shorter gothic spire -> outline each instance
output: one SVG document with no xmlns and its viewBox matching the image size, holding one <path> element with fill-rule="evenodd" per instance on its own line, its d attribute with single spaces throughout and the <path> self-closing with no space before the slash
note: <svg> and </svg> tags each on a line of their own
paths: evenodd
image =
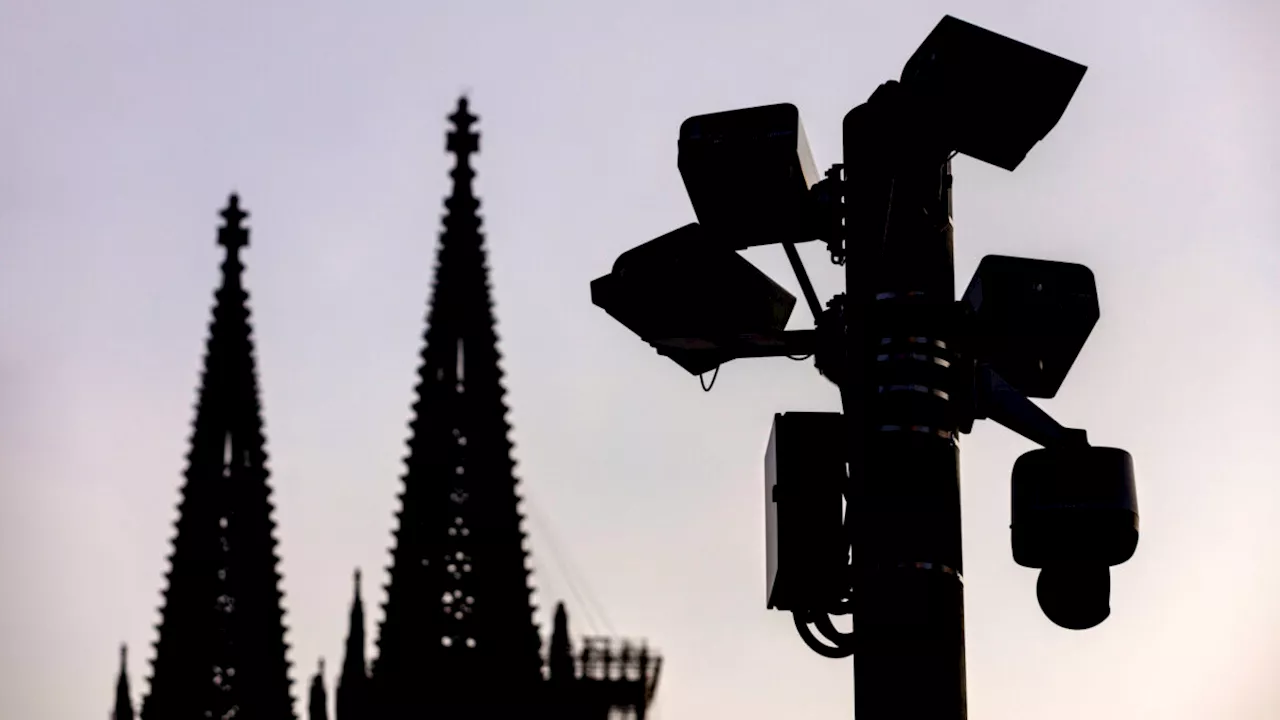
<svg viewBox="0 0 1280 720">
<path fill-rule="evenodd" d="M 172 546 L 149 686 L 139 714 L 145 720 L 230 717 L 293 720 L 296 700 L 292 697 L 270 486 L 247 291 L 240 278 L 244 269 L 237 252 L 249 242 L 239 198 L 233 193 L 221 214 L 227 223 L 218 229 L 218 243 L 227 249 L 221 286 L 217 289 L 204 361 Z"/>
<path fill-rule="evenodd" d="M 322 656 L 318 663 L 318 670 L 312 681 L 310 692 L 309 709 L 309 720 L 328 720 L 327 703 L 327 695 L 324 683 L 325 662 Z"/>
<path fill-rule="evenodd" d="M 116 697 L 111 720 L 134 720 L 134 714 L 127 672 L 127 645 L 122 644 L 120 650 L 120 666 L 116 690 Z"/>
<path fill-rule="evenodd" d="M 548 656 L 549 680 L 556 684 L 574 680 L 575 676 L 573 652 L 569 635 L 567 613 L 563 602 L 558 602 L 554 618 L 553 630 L 549 645 Z"/>
<path fill-rule="evenodd" d="M 361 572 L 358 568 L 354 571 L 353 588 L 353 597 L 351 605 L 349 620 L 349 630 L 346 645 L 346 657 L 344 658 L 343 677 L 352 676 L 365 677 L 367 673 L 367 666 L 365 656 L 364 620 L 363 605 L 361 595 Z"/>
<path fill-rule="evenodd" d="M 354 583 L 353 598 L 350 613 L 350 622 L 342 671 L 337 685 L 336 712 L 335 720 L 362 720 L 368 712 L 368 691 L 369 679 L 365 653 L 364 620 L 363 605 L 360 592 L 361 587 L 361 571 L 357 568 L 354 573 Z"/>
</svg>

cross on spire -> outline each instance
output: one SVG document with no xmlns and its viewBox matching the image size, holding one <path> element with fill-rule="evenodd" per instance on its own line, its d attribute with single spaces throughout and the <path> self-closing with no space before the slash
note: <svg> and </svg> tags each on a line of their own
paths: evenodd
<svg viewBox="0 0 1280 720">
<path fill-rule="evenodd" d="M 219 229 L 218 242 L 232 252 L 248 245 L 249 238 L 248 229 L 243 226 L 243 221 L 250 216 L 240 207 L 238 194 L 232 193 L 229 198 L 227 207 L 220 212 L 220 216 L 225 220 L 226 224 Z"/>
</svg>

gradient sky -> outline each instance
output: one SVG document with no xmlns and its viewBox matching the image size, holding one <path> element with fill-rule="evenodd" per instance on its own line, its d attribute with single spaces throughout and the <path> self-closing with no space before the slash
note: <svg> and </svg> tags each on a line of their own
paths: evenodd
<svg viewBox="0 0 1280 720">
<path fill-rule="evenodd" d="M 1103 316 L 1058 398 L 1043 404 L 1065 424 L 1088 428 L 1092 441 L 1130 449 L 1137 464 L 1144 536 L 1134 559 L 1114 572 L 1113 616 L 1096 630 L 1061 631 L 1039 613 L 1032 571 L 1014 565 L 1008 546 L 1008 471 L 1031 443 L 984 424 L 962 442 L 970 717 L 983 720 L 1126 718 L 1274 720 L 1280 712 L 1280 554 L 1273 539 L 1280 517 L 1276 461 L 1280 158 L 1275 5 L 1264 0 L 1084 2 L 590 2 L 161 2 L 157 0 L 8 0 L 0 5 L 0 424 L 0 718 L 101 718 L 110 708 L 119 642 L 130 643 L 135 696 L 144 690 L 217 269 L 216 212 L 235 188 L 251 213 L 252 243 L 245 256 L 259 359 L 297 698 L 322 654 L 338 667 L 354 566 L 363 567 L 374 635 L 447 175 L 444 118 L 467 90 L 484 133 L 478 168 L 519 471 L 529 509 L 538 603 L 567 597 L 576 629 L 649 637 L 667 656 L 658 717 L 850 718 L 851 662 L 822 659 L 803 646 L 786 615 L 764 609 L 762 458 L 773 412 L 837 409 L 835 390 L 808 365 L 779 360 L 740 361 L 725 367 L 711 393 L 590 304 L 588 285 L 622 251 L 694 219 L 676 167 L 677 126 L 687 115 L 784 101 L 799 106 L 819 167 L 838 161 L 841 117 L 892 76 L 945 12 L 1089 65 L 1089 71 L 1064 119 L 1013 175 L 962 157 L 955 162 L 956 283 L 963 288 L 981 256 L 996 253 L 1087 263 L 1097 275 Z M 840 277 L 817 244 L 801 248 L 823 297 L 840 290 Z M 794 292 L 795 284 L 778 247 L 747 255 Z M 791 327 L 812 322 L 800 306 Z"/>
</svg>

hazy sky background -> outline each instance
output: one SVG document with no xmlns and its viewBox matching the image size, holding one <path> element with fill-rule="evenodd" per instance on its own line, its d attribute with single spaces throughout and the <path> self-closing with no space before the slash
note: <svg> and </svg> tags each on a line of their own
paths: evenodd
<svg viewBox="0 0 1280 720">
<path fill-rule="evenodd" d="M 687 115 L 784 101 L 799 106 L 820 168 L 840 160 L 840 119 L 901 65 L 946 12 L 1090 66 L 1065 118 L 1014 175 L 961 157 L 955 167 L 957 285 L 963 289 L 982 255 L 996 253 L 1087 263 L 1097 275 L 1103 316 L 1050 412 L 1135 455 L 1144 531 L 1136 557 L 1114 573 L 1113 616 L 1098 629 L 1073 634 L 1043 618 L 1034 598 L 1035 572 L 1014 565 L 1008 545 L 1008 471 L 1030 443 L 989 424 L 963 439 L 969 715 L 977 720 L 1120 718 L 1273 720 L 1280 711 L 1280 554 L 1273 539 L 1280 515 L 1276 456 L 1280 160 L 1275 4 L 1267 2 L 692 2 L 214 2 L 5 0 L 0 10 L 0 598 L 0 718 L 101 718 L 110 708 L 119 641 L 130 643 L 135 696 L 143 695 L 220 254 L 215 215 L 235 188 L 252 214 L 248 269 L 299 712 L 318 656 L 338 671 L 354 566 L 365 568 L 370 636 L 375 633 L 447 175 L 445 117 L 468 90 L 484 136 L 477 163 L 520 476 L 528 503 L 541 622 L 557 598 L 568 597 L 575 628 L 648 637 L 666 656 L 659 717 L 850 718 L 851 662 L 822 659 L 802 645 L 788 616 L 764 609 L 762 458 L 773 412 L 837 409 L 835 390 L 808 365 L 770 359 L 727 365 L 711 393 L 590 304 L 588 285 L 626 249 L 694 219 L 675 164 L 678 125 Z M 840 290 L 840 276 L 818 244 L 801 249 L 823 297 Z M 776 246 L 747 255 L 794 292 L 796 284 Z M 591 624 L 574 588 L 606 610 Z M 791 327 L 811 323 L 801 303 Z"/>
</svg>

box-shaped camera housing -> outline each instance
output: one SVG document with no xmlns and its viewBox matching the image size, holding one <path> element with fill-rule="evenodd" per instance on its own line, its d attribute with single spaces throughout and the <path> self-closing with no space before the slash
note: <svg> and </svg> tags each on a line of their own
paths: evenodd
<svg viewBox="0 0 1280 720">
<path fill-rule="evenodd" d="M 692 223 L 626 252 L 618 257 L 611 273 L 591 282 L 592 301 L 647 342 L 680 339 L 688 351 L 667 353 L 693 375 L 715 368 L 723 359 L 715 351 L 717 340 L 745 334 L 783 331 L 797 299 L 739 254 L 708 236 L 697 223 Z"/>
<path fill-rule="evenodd" d="M 678 165 L 699 222 L 713 235 L 735 249 L 788 241 L 799 242 L 814 239 L 806 230 L 811 227 L 809 190 L 819 179 L 797 108 L 788 103 L 690 117 L 680 127 Z"/>
<path fill-rule="evenodd" d="M 970 312 L 969 334 L 978 360 L 989 364 L 1006 381 L 1029 398 L 1052 398 L 1057 392 L 1100 316 L 1095 280 L 1088 267 L 1078 264 L 990 255 L 983 258 L 963 297 Z"/>
<path fill-rule="evenodd" d="M 1108 567 L 1122 564 L 1132 557 L 1139 540 L 1139 518 L 1132 456 L 1122 449 L 1086 446 L 1035 450 L 1022 455 L 1015 464 L 1012 477 L 1011 542 L 1015 562 L 1022 566 L 1036 568 L 1079 567 Z"/>
<path fill-rule="evenodd" d="M 849 541 L 843 530 L 842 496 L 848 481 L 845 455 L 845 423 L 840 413 L 791 412 L 775 415 L 765 460 L 767 608 L 782 610 L 834 610 L 847 595 L 850 588 Z"/>
<path fill-rule="evenodd" d="M 929 105 L 942 121 L 952 149 L 1007 170 L 1014 170 L 1031 150 L 1058 122 L 1087 71 L 1085 66 L 946 15 L 907 62 L 901 76 L 901 84 Z"/>
</svg>

